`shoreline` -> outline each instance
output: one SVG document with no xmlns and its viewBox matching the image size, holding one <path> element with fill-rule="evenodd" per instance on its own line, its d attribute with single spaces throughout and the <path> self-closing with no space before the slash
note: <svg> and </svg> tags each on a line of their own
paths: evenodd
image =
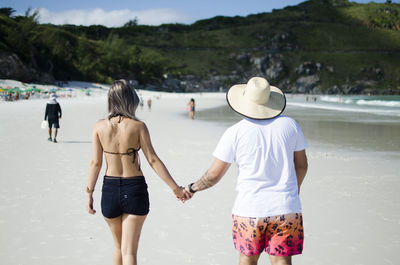
<svg viewBox="0 0 400 265">
<path fill-rule="evenodd" d="M 4 137 L 0 138 L 0 160 L 4 161 L 0 177 L 0 259 L 10 265 L 29 264 L 33 265 L 52 264 L 66 265 L 75 264 L 87 264 L 106 265 L 112 262 L 112 240 L 110 231 L 100 213 L 101 185 L 104 167 L 99 176 L 94 197 L 94 206 L 98 213 L 94 216 L 87 214 L 84 208 L 85 191 L 88 166 L 91 154 L 91 131 L 95 122 L 106 115 L 106 95 L 99 97 L 81 97 L 59 100 L 63 111 L 57 145 L 47 141 L 47 130 L 39 129 L 44 114 L 45 100 L 28 101 L 24 104 L 0 104 L 0 132 Z M 360 264 L 393 264 L 397 262 L 396 250 L 400 248 L 398 224 L 400 219 L 400 207 L 398 174 L 400 167 L 398 160 L 378 155 L 374 152 L 349 152 L 338 149 L 336 145 L 316 147 L 310 138 L 312 144 L 307 152 L 310 166 L 301 191 L 305 231 L 305 243 L 303 255 L 293 257 L 294 263 L 304 265 L 324 263 L 342 265 L 352 265 L 356 255 Z M 237 264 L 238 253 L 233 247 L 231 235 L 231 211 L 236 194 L 235 189 L 237 170 L 233 164 L 219 184 L 206 191 L 197 193 L 193 199 L 183 204 L 177 202 L 172 192 L 151 169 L 142 153 L 140 153 L 144 174 L 149 187 L 151 210 L 143 228 L 138 255 L 138 264 L 174 264 L 178 265 Z M 194 95 L 162 95 L 157 99 L 156 94 L 143 92 L 143 98 L 150 97 L 154 100 L 150 111 L 146 104 L 136 115 L 148 125 L 154 148 L 180 186 L 185 185 L 199 179 L 213 160 L 212 153 L 220 137 L 229 124 L 218 121 L 197 120 L 202 115 L 220 116 L 213 108 L 227 104 L 224 95 L 196 95 L 197 114 L 194 121 L 185 117 L 187 101 Z M 259 263 L 267 263 L 268 257 L 263 253 Z M 382 233 L 379 227 L 385 227 L 390 233 Z M 377 242 L 372 253 L 370 242 Z M 377 252 L 384 256 L 386 260 L 382 261 Z"/>
</svg>

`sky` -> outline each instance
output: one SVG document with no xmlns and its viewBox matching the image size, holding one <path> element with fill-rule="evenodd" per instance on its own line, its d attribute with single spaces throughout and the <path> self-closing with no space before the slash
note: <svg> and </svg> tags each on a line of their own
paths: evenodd
<svg viewBox="0 0 400 265">
<path fill-rule="evenodd" d="M 296 0 L 185 0 L 77 0 L 0 0 L 0 7 L 11 7 L 16 11 L 15 15 L 23 15 L 30 7 L 32 10 L 39 9 L 39 23 L 87 25 L 103 25 L 109 27 L 120 27 L 130 20 L 137 18 L 138 24 L 153 25 L 157 25 L 169 23 L 176 23 L 191 24 L 198 20 L 210 18 L 220 15 L 223 16 L 245 16 L 265 12 L 269 12 L 273 9 L 279 9 L 291 5 L 296 5 L 304 1 Z M 371 0 L 356 0 L 357 3 L 367 3 Z M 382 3 L 386 0 L 377 0 L 373 1 Z M 400 3 L 400 0 L 394 0 L 393 3 Z"/>
</svg>

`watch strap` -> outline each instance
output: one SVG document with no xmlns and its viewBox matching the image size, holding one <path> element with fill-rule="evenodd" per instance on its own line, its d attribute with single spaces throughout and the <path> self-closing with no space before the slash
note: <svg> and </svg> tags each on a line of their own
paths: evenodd
<svg viewBox="0 0 400 265">
<path fill-rule="evenodd" d="M 195 183 L 192 183 L 188 185 L 188 188 L 191 193 L 195 193 L 196 191 L 192 189 L 192 185 Z"/>
</svg>

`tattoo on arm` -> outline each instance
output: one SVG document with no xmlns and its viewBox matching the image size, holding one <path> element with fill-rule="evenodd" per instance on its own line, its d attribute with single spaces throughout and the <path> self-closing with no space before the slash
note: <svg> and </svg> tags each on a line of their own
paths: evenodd
<svg viewBox="0 0 400 265">
<path fill-rule="evenodd" d="M 218 182 L 218 179 L 212 178 L 209 175 L 207 170 L 204 175 L 197 181 L 193 184 L 192 188 L 196 191 L 199 191 L 204 190 L 213 186 Z"/>
</svg>

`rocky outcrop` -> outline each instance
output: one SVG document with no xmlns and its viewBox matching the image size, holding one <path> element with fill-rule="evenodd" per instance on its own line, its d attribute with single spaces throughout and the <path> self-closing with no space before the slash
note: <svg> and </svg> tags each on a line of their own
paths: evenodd
<svg viewBox="0 0 400 265">
<path fill-rule="evenodd" d="M 274 80 L 278 78 L 284 71 L 284 69 L 283 56 L 279 54 L 269 54 L 263 57 L 254 57 L 250 60 L 254 66 L 255 68 L 259 73 L 267 78 L 267 80 Z"/>
<path fill-rule="evenodd" d="M 16 54 L 12 53 L 4 52 L 0 52 L 0 78 L 5 79 L 11 79 L 20 80 L 24 82 L 38 81 L 45 83 L 55 83 L 55 79 L 51 74 L 39 71 L 34 68 L 25 65 Z"/>
<path fill-rule="evenodd" d="M 214 71 L 207 76 L 185 75 L 164 75 L 164 80 L 154 81 L 144 84 L 139 84 L 134 77 L 123 77 L 130 79 L 133 86 L 138 88 L 157 91 L 180 92 L 224 91 L 234 84 L 245 84 L 249 77 L 256 76 L 264 77 L 273 85 L 278 87 L 287 93 L 320 94 L 400 94 L 400 87 L 387 88 L 387 90 L 377 89 L 379 82 L 374 80 L 342 81 L 337 84 L 327 88 L 321 88 L 321 74 L 324 70 L 327 73 L 335 73 L 334 67 L 317 62 L 307 61 L 301 63 L 296 67 L 291 69 L 289 65 L 285 65 L 285 59 L 283 54 L 274 52 L 265 51 L 263 56 L 259 55 L 255 56 L 250 52 L 244 52 L 237 54 L 232 53 L 230 57 L 235 63 L 234 70 L 229 74 L 221 74 Z M 0 52 L 0 79 L 14 79 L 26 82 L 37 81 L 45 83 L 55 83 L 55 79 L 50 73 L 42 72 L 23 63 L 18 56 L 12 53 Z M 368 68 L 361 68 L 360 71 L 380 77 L 384 73 L 384 69 L 377 67 L 370 67 Z M 278 38 L 284 38 L 283 35 Z"/>
<path fill-rule="evenodd" d="M 334 66 L 325 66 L 318 62 L 304 61 L 294 69 L 292 74 L 289 73 L 290 70 L 285 66 L 282 54 L 267 54 L 264 56 L 252 56 L 248 53 L 242 53 L 237 55 L 233 54 L 230 57 L 238 63 L 236 69 L 231 74 L 225 75 L 218 74 L 214 72 L 205 77 L 198 77 L 194 75 L 185 75 L 177 76 L 165 75 L 164 80 L 157 84 L 149 84 L 139 87 L 151 90 L 160 90 L 174 92 L 190 92 L 213 91 L 224 91 L 234 84 L 245 84 L 250 76 L 260 76 L 265 78 L 272 84 L 280 88 L 286 93 L 319 94 L 374 94 L 378 93 L 376 81 L 361 80 L 351 83 L 341 82 L 337 85 L 323 89 L 321 86 L 321 79 L 320 75 L 323 70 L 329 73 L 334 73 Z M 399 93 L 398 89 L 391 89 L 384 92 L 388 94 Z M 374 68 L 373 71 L 378 73 L 384 70 Z"/>
<path fill-rule="evenodd" d="M 314 90 L 319 90 L 318 83 L 320 79 L 318 74 L 313 74 L 315 75 L 305 76 L 301 77 L 297 79 L 295 86 L 296 88 L 295 92 L 300 93 L 306 94 L 309 93 L 314 93 Z"/>
<path fill-rule="evenodd" d="M 300 75 L 313 75 L 319 73 L 322 69 L 322 64 L 320 63 L 315 63 L 307 61 L 308 62 L 304 62 L 298 66 L 295 70 L 296 73 Z"/>
</svg>

